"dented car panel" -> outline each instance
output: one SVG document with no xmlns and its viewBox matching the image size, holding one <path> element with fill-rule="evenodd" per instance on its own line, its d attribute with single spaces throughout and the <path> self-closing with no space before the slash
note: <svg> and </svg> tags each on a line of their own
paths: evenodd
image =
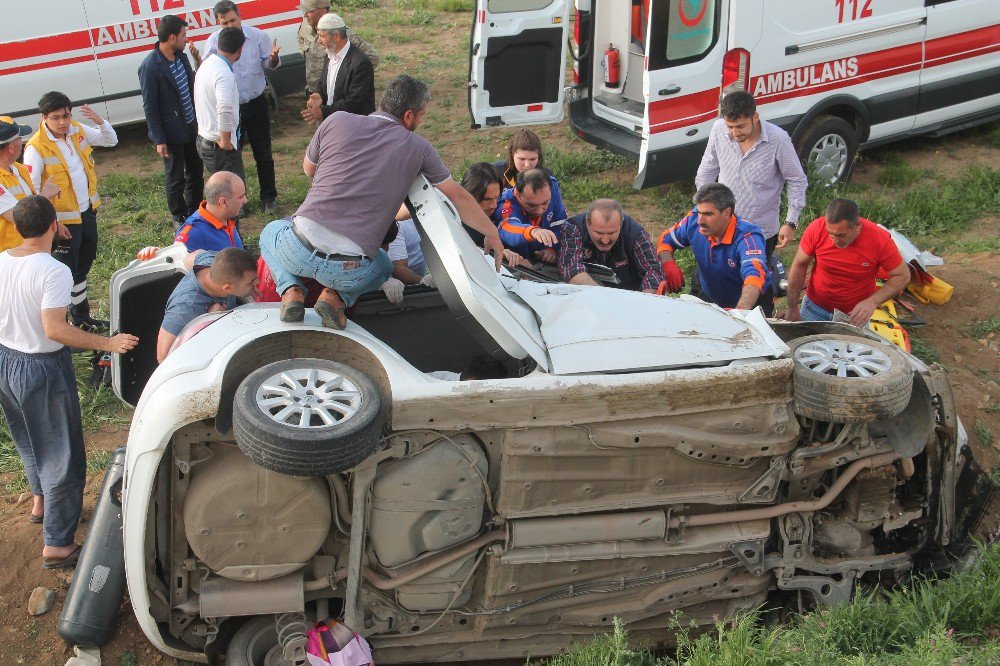
<svg viewBox="0 0 1000 666">
<path fill-rule="evenodd" d="M 946 374 L 847 326 L 767 322 L 760 313 L 728 313 L 704 304 L 593 287 L 535 284 L 497 273 L 475 253 L 452 211 L 425 182 L 416 182 L 410 199 L 440 291 L 414 290 L 400 308 L 378 298 L 362 299 L 345 331 L 326 330 L 310 309 L 302 325 L 280 323 L 276 305 L 247 305 L 209 323 L 147 376 L 123 367 L 121 386 L 143 387 L 129 433 L 124 497 L 125 555 L 130 598 L 143 631 L 157 648 L 178 658 L 201 662 L 226 654 L 227 663 L 292 664 L 305 653 L 300 630 L 316 618 L 339 617 L 368 638 L 380 664 L 550 655 L 623 619 L 638 640 L 665 642 L 677 616 L 700 625 L 765 603 L 827 605 L 848 600 L 860 580 L 888 582 L 913 568 L 938 567 L 962 549 L 992 494 L 981 480 L 968 481 L 970 465 Z M 843 358 L 872 358 L 878 373 L 853 379 L 808 371 L 795 350 L 818 339 Z M 482 352 L 503 360 L 508 379 L 441 381 L 425 374 L 434 369 L 460 370 Z M 148 278 L 131 283 L 127 271 L 117 277 L 122 303 L 143 303 L 142 290 L 164 290 Z M 360 464 L 344 464 L 340 451 L 362 452 Z M 176 260 L 162 266 L 162 279 L 175 279 Z M 967 485 L 972 507 L 956 518 Z M 624 328 L 608 311 L 636 323 Z M 889 407 L 869 404 L 879 394 Z"/>
</svg>

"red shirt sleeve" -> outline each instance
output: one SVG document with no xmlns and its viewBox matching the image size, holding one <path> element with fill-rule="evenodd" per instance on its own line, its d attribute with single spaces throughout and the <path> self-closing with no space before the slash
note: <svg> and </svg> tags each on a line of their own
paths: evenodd
<svg viewBox="0 0 1000 666">
<path fill-rule="evenodd" d="M 899 266 L 903 263 L 903 259 L 897 247 L 890 234 L 886 233 L 879 255 L 879 266 L 887 272 L 890 272 Z"/>
<path fill-rule="evenodd" d="M 826 223 L 825 217 L 820 217 L 810 223 L 804 232 L 800 240 L 799 249 L 809 256 L 814 257 L 819 242 L 826 231 L 825 227 Z"/>
</svg>

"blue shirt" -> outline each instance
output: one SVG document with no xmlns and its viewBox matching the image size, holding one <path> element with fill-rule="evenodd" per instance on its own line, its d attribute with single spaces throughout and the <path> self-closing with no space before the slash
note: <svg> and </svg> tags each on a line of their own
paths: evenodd
<svg viewBox="0 0 1000 666">
<path fill-rule="evenodd" d="M 190 91 L 187 72 L 180 58 L 176 58 L 173 62 L 169 64 L 169 68 L 175 80 L 179 90 L 186 123 L 191 123 L 195 121 L 195 112 L 193 102 Z"/>
<path fill-rule="evenodd" d="M 193 269 L 182 278 L 169 297 L 161 327 L 173 336 L 179 335 L 185 326 L 198 316 L 206 314 L 210 306 L 216 303 L 222 304 L 227 310 L 237 306 L 238 302 L 235 296 L 223 297 L 215 297 L 208 294 L 203 290 L 197 278 L 197 273 L 212 265 L 218 253 L 212 251 L 199 254 L 195 259 Z"/>
<path fill-rule="evenodd" d="M 702 288 L 709 301 L 725 308 L 733 308 L 738 304 L 744 285 L 757 286 L 763 294 L 770 285 L 770 272 L 767 266 L 764 240 L 760 228 L 753 224 L 733 215 L 722 239 L 717 242 L 699 231 L 697 210 L 693 210 L 689 215 L 664 232 L 660 238 L 657 253 L 689 247 L 693 250 L 700 272 Z"/>
<path fill-rule="evenodd" d="M 243 242 L 236 227 L 234 220 L 220 221 L 209 213 L 205 207 L 204 201 L 198 210 L 188 218 L 175 236 L 174 242 L 182 242 L 189 251 L 201 250 L 218 251 L 229 247 L 244 248 Z"/>
<path fill-rule="evenodd" d="M 494 216 L 494 221 L 499 227 L 499 235 L 504 246 L 526 257 L 533 252 L 543 250 L 546 246 L 530 237 L 530 230 L 535 227 L 552 230 L 557 236 L 561 236 L 562 228 L 568 217 L 556 179 L 550 175 L 551 195 L 549 205 L 545 212 L 538 218 L 532 218 L 525 212 L 516 196 L 516 189 L 509 189 L 501 195 Z"/>
</svg>

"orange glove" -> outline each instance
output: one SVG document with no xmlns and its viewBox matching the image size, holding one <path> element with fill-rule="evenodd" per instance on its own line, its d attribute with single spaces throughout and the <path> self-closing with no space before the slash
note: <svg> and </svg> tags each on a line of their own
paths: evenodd
<svg viewBox="0 0 1000 666">
<path fill-rule="evenodd" d="M 136 258 L 141 261 L 144 261 L 152 259 L 155 257 L 160 248 L 155 246 L 147 246 L 141 250 L 137 253 Z"/>
<path fill-rule="evenodd" d="M 683 273 L 674 260 L 663 261 L 662 267 L 665 278 L 664 284 L 670 293 L 678 293 L 684 288 L 684 280 Z"/>
</svg>

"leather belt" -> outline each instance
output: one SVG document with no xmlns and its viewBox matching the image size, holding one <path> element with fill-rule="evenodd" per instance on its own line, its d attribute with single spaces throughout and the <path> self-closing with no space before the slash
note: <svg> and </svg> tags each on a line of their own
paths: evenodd
<svg viewBox="0 0 1000 666">
<path fill-rule="evenodd" d="M 320 258 L 335 261 L 356 261 L 361 262 L 365 257 L 361 255 L 350 255 L 335 253 L 327 253 L 317 250 L 313 244 L 299 231 L 293 221 L 289 226 L 295 236 L 303 246 L 305 248 Z"/>
</svg>

